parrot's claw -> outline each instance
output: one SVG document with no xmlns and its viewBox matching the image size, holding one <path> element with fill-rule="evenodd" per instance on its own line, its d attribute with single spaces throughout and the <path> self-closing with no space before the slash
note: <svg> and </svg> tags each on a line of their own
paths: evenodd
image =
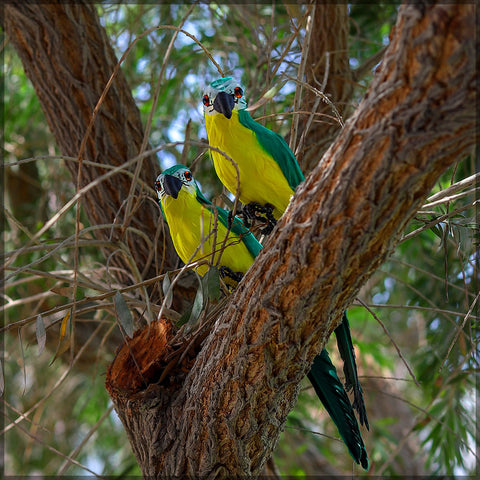
<svg viewBox="0 0 480 480">
<path fill-rule="evenodd" d="M 276 224 L 276 220 L 273 214 L 274 206 L 268 203 L 264 205 L 262 205 L 256 202 L 252 202 L 246 205 L 245 205 L 242 211 L 245 226 L 250 227 L 252 224 L 251 220 L 258 221 L 265 224 L 266 222 L 266 226 L 259 231 L 263 235 L 267 235 L 271 233 Z"/>
<path fill-rule="evenodd" d="M 225 266 L 221 266 L 219 269 L 219 272 L 222 278 L 226 278 L 227 277 L 235 281 L 236 282 L 240 282 L 240 281 L 243 276 L 240 272 L 235 272 L 229 268 Z"/>
<path fill-rule="evenodd" d="M 265 218 L 266 216 L 268 222 L 266 227 L 265 227 L 261 230 L 261 234 L 266 235 L 270 234 L 274 228 L 276 224 L 276 220 L 273 214 L 274 206 L 270 204 L 266 204 L 264 208 L 265 208 Z"/>
</svg>

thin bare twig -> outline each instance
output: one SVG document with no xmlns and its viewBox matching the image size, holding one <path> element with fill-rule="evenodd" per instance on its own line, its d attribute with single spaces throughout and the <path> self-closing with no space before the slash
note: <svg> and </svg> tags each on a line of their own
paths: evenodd
<svg viewBox="0 0 480 480">
<path fill-rule="evenodd" d="M 446 363 L 451 351 L 453 347 L 457 341 L 460 335 L 463 331 L 463 329 L 468 319 L 470 318 L 474 308 L 480 296 L 480 291 L 476 296 L 472 303 L 468 312 L 464 317 L 462 324 L 458 326 L 444 359 L 438 370 L 439 374 L 444 367 Z"/>
<path fill-rule="evenodd" d="M 376 320 L 381 326 L 385 333 L 388 337 L 396 350 L 400 358 L 406 367 L 413 380 L 418 387 L 420 387 L 420 385 L 413 372 L 413 371 L 404 357 L 400 349 L 384 324 L 374 312 L 370 309 L 368 305 L 363 302 L 360 298 L 356 298 L 369 312 Z"/>
</svg>

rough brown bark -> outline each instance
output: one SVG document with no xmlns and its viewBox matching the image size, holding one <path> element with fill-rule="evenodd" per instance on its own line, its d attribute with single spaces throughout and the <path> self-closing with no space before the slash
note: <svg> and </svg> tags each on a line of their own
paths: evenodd
<svg viewBox="0 0 480 480">
<path fill-rule="evenodd" d="M 305 71 L 306 83 L 323 92 L 333 103 L 341 116 L 345 118 L 350 112 L 346 108 L 353 92 L 352 74 L 349 64 L 349 55 L 348 44 L 349 24 L 348 7 L 347 3 L 333 3 L 315 2 L 315 13 L 312 20 L 312 33 L 307 58 Z M 309 172 L 314 168 L 341 128 L 331 107 L 318 97 L 313 91 L 305 89 L 302 104 L 302 110 L 318 114 L 310 126 L 302 148 L 297 153 L 297 157 L 304 172 Z M 300 131 L 304 131 L 309 121 L 309 116 L 302 115 Z"/>
<path fill-rule="evenodd" d="M 25 71 L 36 91 L 50 128 L 63 155 L 77 157 L 94 109 L 118 62 L 104 30 L 100 25 L 95 6 L 86 2 L 52 2 L 44 4 L 17 2 L 5 5 L 1 23 L 22 61 Z M 130 174 L 121 172 L 109 178 L 87 192 L 82 199 L 82 205 L 92 225 L 107 225 L 104 229 L 95 231 L 97 238 L 111 242 L 109 247 L 104 247 L 105 258 L 109 258 L 109 265 L 132 273 L 132 264 L 119 247 L 119 241 L 126 245 L 134 263 L 147 279 L 160 273 L 152 255 L 154 248 L 153 241 L 159 222 L 159 210 L 152 201 L 152 195 L 140 187 L 140 181 L 151 188 L 160 170 L 155 155 L 144 158 L 135 194 L 138 203 L 132 217 L 125 221 L 125 202 L 129 194 L 135 164 L 126 169 Z M 88 139 L 82 158 L 110 166 L 118 166 L 139 154 L 144 134 L 139 112 L 121 69 L 106 96 Z M 169 239 L 164 252 L 162 233 L 156 246 L 159 261 L 165 256 L 165 269 L 175 268 L 177 257 Z M 87 165 L 82 163 L 80 189 L 109 170 L 100 166 Z M 66 165 L 76 184 L 79 163 L 66 161 Z M 110 272 L 118 277 L 121 284 L 131 283 L 131 275 L 121 275 L 113 267 Z M 123 228 L 111 228 L 113 222 Z M 183 292 L 180 284 L 178 299 Z"/>
<path fill-rule="evenodd" d="M 401 6 L 391 43 L 366 96 L 336 141 L 298 190 L 289 208 L 272 235 L 270 241 L 229 300 L 223 314 L 219 316 L 189 371 L 173 371 L 167 384 L 150 384 L 146 389 L 116 389 L 109 376 L 107 380 L 117 410 L 130 436 L 135 454 L 145 476 L 187 475 L 211 478 L 258 474 L 274 448 L 288 413 L 295 403 L 299 384 L 331 332 L 339 323 L 341 314 L 373 272 L 392 250 L 405 226 L 442 172 L 471 149 L 475 139 L 475 11 L 473 5 L 412 5 Z"/>
</svg>

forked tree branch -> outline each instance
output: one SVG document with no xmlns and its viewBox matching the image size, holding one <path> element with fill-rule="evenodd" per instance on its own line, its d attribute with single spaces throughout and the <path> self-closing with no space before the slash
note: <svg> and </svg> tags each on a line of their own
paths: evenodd
<svg viewBox="0 0 480 480">
<path fill-rule="evenodd" d="M 187 371 L 179 371 L 171 375 L 166 385 L 151 384 L 137 393 L 116 388 L 113 382 L 109 385 L 116 407 L 130 435 L 134 451 L 145 475 L 192 475 L 213 478 L 219 476 L 258 475 L 273 449 L 297 396 L 300 381 L 306 374 L 314 357 L 320 350 L 361 287 L 394 248 L 404 228 L 443 171 L 470 152 L 475 140 L 475 13 L 473 5 L 411 5 L 401 7 L 389 47 L 366 96 L 336 141 L 297 191 L 287 211 L 272 234 L 270 240 L 228 302 Z"/>
<path fill-rule="evenodd" d="M 357 292 L 394 247 L 405 226 L 440 175 L 450 165 L 468 153 L 475 141 L 475 9 L 473 5 L 417 5 L 401 7 L 390 46 L 363 101 L 329 150 L 300 187 L 269 242 L 238 287 L 201 346 L 160 384 L 155 382 L 159 362 L 172 352 L 168 342 L 172 335 L 169 324 L 156 323 L 149 331 L 141 332 L 129 348 L 149 354 L 144 357 L 119 354 L 108 373 L 107 384 L 144 476 L 189 475 L 209 478 L 259 474 L 276 443 L 297 396 L 299 383 Z M 75 155 L 96 102 L 115 64 L 113 53 L 104 41 L 90 44 L 101 60 L 92 59 L 85 42 L 98 33 L 98 21 L 88 22 L 88 35 L 73 37 L 80 16 L 92 16 L 93 9 L 75 6 L 19 4 L 6 6 L 3 23 L 32 80 L 63 153 Z M 134 156 L 142 138 L 139 117 L 130 97 L 125 96 L 126 84 L 120 77 L 114 97 L 108 97 L 88 145 L 85 157 L 110 163 Z M 130 187 L 126 174 L 84 199 L 93 222 L 116 215 Z M 157 212 L 149 207 L 137 211 L 132 224 L 150 234 L 156 227 Z M 149 261 L 149 247 L 130 239 L 129 244 L 138 264 Z M 62 57 L 79 46 L 91 64 L 63 63 Z M 89 182 L 99 173 L 84 166 L 83 182 Z M 155 165 L 153 159 L 146 164 L 145 182 L 151 177 Z M 122 118 L 112 114 L 119 104 L 125 109 Z M 138 381 L 134 386 L 128 381 L 136 375 Z M 140 376 L 137 367 L 147 365 Z"/>
</svg>

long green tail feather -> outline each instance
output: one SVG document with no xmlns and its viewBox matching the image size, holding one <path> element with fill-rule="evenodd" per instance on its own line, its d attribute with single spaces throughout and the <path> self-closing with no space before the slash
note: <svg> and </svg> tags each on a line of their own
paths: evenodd
<svg viewBox="0 0 480 480">
<path fill-rule="evenodd" d="M 337 375 L 335 367 L 331 361 L 327 352 L 324 348 L 321 353 L 315 357 L 310 371 L 308 377 L 314 388 L 316 393 L 337 427 L 339 432 L 351 455 L 357 464 L 361 464 L 364 469 L 368 471 L 368 457 L 354 412 L 347 394 L 340 380 Z"/>
<path fill-rule="evenodd" d="M 343 361 L 343 370 L 345 377 L 345 388 L 348 393 L 353 389 L 354 398 L 353 407 L 358 413 L 360 424 L 365 426 L 369 431 L 369 425 L 363 396 L 363 392 L 358 377 L 358 375 L 353 344 L 351 337 L 349 323 L 345 312 L 344 311 L 342 323 L 335 329 L 336 340 L 339 352 Z"/>
</svg>

